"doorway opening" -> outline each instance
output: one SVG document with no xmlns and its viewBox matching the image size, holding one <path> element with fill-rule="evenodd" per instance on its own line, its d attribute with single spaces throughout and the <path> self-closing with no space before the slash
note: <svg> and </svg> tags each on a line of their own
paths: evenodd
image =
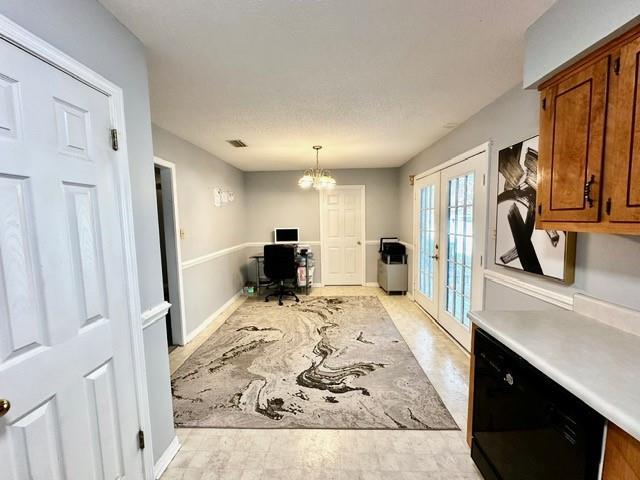
<svg viewBox="0 0 640 480">
<path fill-rule="evenodd" d="M 486 176 L 488 165 L 488 143 L 461 155 L 436 168 L 417 176 L 414 185 L 414 298 L 419 305 L 462 346 L 469 352 L 471 345 L 471 326 L 467 315 L 469 311 L 481 309 L 483 305 L 483 275 L 485 251 L 485 233 L 487 218 L 487 197 Z"/>
<path fill-rule="evenodd" d="M 172 305 L 166 316 L 166 324 L 168 347 L 170 352 L 177 346 L 185 344 L 186 338 L 184 326 L 184 318 L 182 276 L 180 248 L 180 233 L 178 219 L 176 176 L 175 164 L 155 157 L 154 164 L 156 192 L 161 258 L 164 300 Z"/>
</svg>

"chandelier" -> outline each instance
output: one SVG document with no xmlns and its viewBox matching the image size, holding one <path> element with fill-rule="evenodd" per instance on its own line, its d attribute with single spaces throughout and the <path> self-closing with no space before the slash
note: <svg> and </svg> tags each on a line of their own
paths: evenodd
<svg viewBox="0 0 640 480">
<path fill-rule="evenodd" d="M 318 145 L 312 147 L 316 152 L 316 167 L 313 169 L 309 169 L 305 171 L 303 176 L 299 179 L 298 184 L 300 188 L 307 189 L 311 187 L 317 190 L 324 189 L 330 189 L 336 186 L 336 180 L 331 176 L 330 171 L 319 168 L 319 150 L 323 147 Z"/>
</svg>

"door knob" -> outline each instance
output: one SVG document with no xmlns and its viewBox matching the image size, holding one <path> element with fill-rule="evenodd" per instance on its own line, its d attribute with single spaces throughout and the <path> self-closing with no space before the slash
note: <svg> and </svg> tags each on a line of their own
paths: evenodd
<svg viewBox="0 0 640 480">
<path fill-rule="evenodd" d="M 0 417 L 4 416 L 10 410 L 11 406 L 10 402 L 8 400 L 4 399 L 0 399 Z"/>
<path fill-rule="evenodd" d="M 357 241 L 357 245 L 361 245 L 361 241 Z"/>
</svg>

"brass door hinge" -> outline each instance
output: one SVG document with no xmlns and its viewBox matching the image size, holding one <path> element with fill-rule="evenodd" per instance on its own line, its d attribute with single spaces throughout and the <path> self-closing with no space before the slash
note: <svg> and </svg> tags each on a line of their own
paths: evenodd
<svg viewBox="0 0 640 480">
<path fill-rule="evenodd" d="M 111 129 L 111 144 L 112 148 L 114 151 L 118 151 L 119 147 L 118 142 L 118 133 L 117 129 Z"/>
<path fill-rule="evenodd" d="M 542 204 L 539 204 L 538 209 L 538 214 L 542 214 Z"/>
<path fill-rule="evenodd" d="M 141 429 L 138 433 L 138 443 L 139 449 L 143 450 L 145 447 L 145 436 L 143 431 Z"/>
<path fill-rule="evenodd" d="M 546 97 L 542 99 L 542 109 L 545 110 L 546 110 Z"/>
<path fill-rule="evenodd" d="M 611 198 L 608 198 L 606 202 L 605 208 L 606 210 L 606 214 L 609 215 L 611 214 L 612 201 Z"/>
<path fill-rule="evenodd" d="M 615 59 L 613 65 L 613 70 L 616 75 L 619 75 L 620 71 L 620 57 L 619 57 Z"/>
</svg>

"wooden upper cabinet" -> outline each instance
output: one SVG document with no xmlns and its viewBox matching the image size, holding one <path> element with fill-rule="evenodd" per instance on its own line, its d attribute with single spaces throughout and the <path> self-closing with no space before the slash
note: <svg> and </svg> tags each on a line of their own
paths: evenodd
<svg viewBox="0 0 640 480">
<path fill-rule="evenodd" d="M 608 170 L 608 174 L 616 181 L 611 184 L 610 195 L 610 222 L 640 222 L 640 97 L 640 37 L 622 46 L 619 57 L 616 61 L 616 71 L 619 78 L 615 95 L 613 140 L 611 155 L 611 166 Z"/>
<path fill-rule="evenodd" d="M 640 26 L 637 26 L 553 77 L 540 86 L 540 131 L 536 228 L 582 232 L 593 232 L 640 235 Z"/>
<path fill-rule="evenodd" d="M 538 220 L 543 221 L 582 222 L 597 222 L 600 218 L 600 203 L 602 180 L 602 166 L 604 149 L 607 103 L 609 60 L 608 56 L 581 69 L 541 92 L 540 120 L 541 124 L 538 195 Z"/>
</svg>

